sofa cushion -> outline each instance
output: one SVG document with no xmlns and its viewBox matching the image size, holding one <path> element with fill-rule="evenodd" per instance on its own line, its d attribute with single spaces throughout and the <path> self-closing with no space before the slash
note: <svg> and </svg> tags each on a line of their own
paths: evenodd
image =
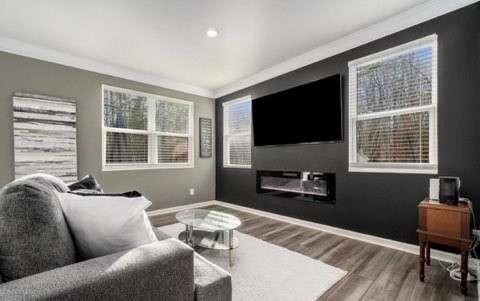
<svg viewBox="0 0 480 301">
<path fill-rule="evenodd" d="M 58 186 L 60 190 L 62 185 L 54 184 L 48 178 L 34 177 L 25 179 L 17 180 L 5 186 L 0 192 L 0 271 L 4 282 L 16 279 L 71 264 L 76 262 L 76 255 L 74 243 L 65 220 L 56 194 L 52 187 Z"/>
<path fill-rule="evenodd" d="M 227 271 L 212 263 L 197 253 L 195 253 L 194 260 L 194 269 L 195 299 L 197 301 L 227 301 L 232 300 L 232 290 L 231 275 Z"/>
<path fill-rule="evenodd" d="M 72 191 L 78 190 L 82 189 L 93 190 L 100 192 L 103 192 L 101 185 L 98 182 L 92 175 L 87 175 L 80 180 L 69 185 L 68 184 L 68 188 Z"/>
</svg>

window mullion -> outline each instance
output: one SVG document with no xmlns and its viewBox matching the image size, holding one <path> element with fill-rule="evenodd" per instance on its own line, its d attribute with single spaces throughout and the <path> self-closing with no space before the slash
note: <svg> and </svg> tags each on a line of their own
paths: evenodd
<svg viewBox="0 0 480 301">
<path fill-rule="evenodd" d="M 136 134 L 145 135 L 149 133 L 149 131 L 145 130 L 141 130 L 125 128 L 119 128 L 107 127 L 103 127 L 104 130 L 110 132 L 121 133 L 132 134 Z"/>
<path fill-rule="evenodd" d="M 357 121 L 358 120 L 367 120 L 381 118 L 396 116 L 407 114 L 423 112 L 429 112 L 433 106 L 432 104 L 428 105 L 423 106 L 404 108 L 405 109 L 388 110 L 370 113 L 360 114 L 356 116 Z"/>
<path fill-rule="evenodd" d="M 188 162 L 188 164 L 194 165 L 194 159 L 195 155 L 194 150 L 194 138 L 193 140 L 194 134 L 194 104 L 192 103 L 189 107 L 188 113 L 189 117 L 188 122 L 188 126 L 187 135 L 188 133 L 187 142 Z"/>
<path fill-rule="evenodd" d="M 178 133 L 164 132 L 154 131 L 153 133 L 159 136 L 166 136 L 177 137 L 181 137 L 185 138 L 193 136 L 189 133 L 185 134 Z"/>
<path fill-rule="evenodd" d="M 158 164 L 158 138 L 155 132 L 156 128 L 156 100 L 152 97 L 148 97 L 148 108 L 147 112 L 148 114 L 147 118 L 148 122 L 148 129 L 149 133 L 148 142 L 148 160 L 150 164 Z"/>
<path fill-rule="evenodd" d="M 158 164 L 158 136 L 155 134 L 149 134 L 148 137 L 149 164 Z"/>
<path fill-rule="evenodd" d="M 232 137 L 228 134 L 224 136 L 224 164 L 228 165 L 232 164 L 230 162 L 230 147 L 229 142 L 231 138 Z"/>
<path fill-rule="evenodd" d="M 229 106 L 224 104 L 223 109 L 223 135 L 224 133 L 223 142 L 223 161 L 224 165 L 229 165 L 230 163 L 229 147 L 228 143 L 229 137 L 229 126 L 228 128 L 229 122 L 228 114 L 229 110 Z"/>
<path fill-rule="evenodd" d="M 433 107 L 429 110 L 429 163 L 432 164 L 437 164 L 438 156 L 437 151 L 438 153 L 437 146 L 437 122 L 436 109 L 437 108 Z"/>
<path fill-rule="evenodd" d="M 233 134 L 229 134 L 229 136 L 233 136 L 238 137 L 251 135 L 251 132 L 245 131 L 241 131 L 243 132 L 238 132 Z"/>
</svg>

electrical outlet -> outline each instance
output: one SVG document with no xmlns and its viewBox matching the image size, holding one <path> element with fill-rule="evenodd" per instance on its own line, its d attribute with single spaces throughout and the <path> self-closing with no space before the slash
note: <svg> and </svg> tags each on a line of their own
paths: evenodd
<svg viewBox="0 0 480 301">
<path fill-rule="evenodd" d="M 195 193 L 195 192 L 194 188 L 190 188 L 189 190 L 189 194 L 192 195 L 196 194 Z"/>
</svg>

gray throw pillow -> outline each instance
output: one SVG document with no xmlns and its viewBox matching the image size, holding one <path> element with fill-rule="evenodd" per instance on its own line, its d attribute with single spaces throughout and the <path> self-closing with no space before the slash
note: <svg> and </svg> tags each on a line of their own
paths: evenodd
<svg viewBox="0 0 480 301">
<path fill-rule="evenodd" d="M 0 192 L 0 271 L 4 282 L 9 281 L 74 263 L 77 261 L 75 247 L 63 214 L 56 192 L 47 184 L 43 184 L 36 180 L 25 179 L 12 182 L 3 188 Z"/>
<path fill-rule="evenodd" d="M 85 189 L 79 189 L 71 191 L 67 192 L 70 193 L 81 195 L 100 195 L 104 193 L 102 192 L 97 190 Z"/>
<path fill-rule="evenodd" d="M 100 191 L 98 192 L 103 192 L 102 187 L 95 178 L 91 175 L 87 175 L 80 180 L 69 185 L 68 186 L 69 190 L 74 191 L 82 189 Z"/>
<path fill-rule="evenodd" d="M 66 184 L 59 178 L 52 175 L 41 173 L 34 173 L 36 174 L 32 174 L 25 176 L 23 176 L 15 181 L 29 180 L 40 183 L 41 184 L 55 191 L 62 192 L 66 192 L 70 190 Z"/>
</svg>

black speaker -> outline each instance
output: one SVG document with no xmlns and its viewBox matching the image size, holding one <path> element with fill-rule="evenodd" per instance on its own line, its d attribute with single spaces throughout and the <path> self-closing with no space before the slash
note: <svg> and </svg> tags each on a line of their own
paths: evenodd
<svg viewBox="0 0 480 301">
<path fill-rule="evenodd" d="M 457 177 L 439 177 L 439 203 L 445 203 L 451 205 L 458 205 L 460 190 L 460 179 Z"/>
</svg>

